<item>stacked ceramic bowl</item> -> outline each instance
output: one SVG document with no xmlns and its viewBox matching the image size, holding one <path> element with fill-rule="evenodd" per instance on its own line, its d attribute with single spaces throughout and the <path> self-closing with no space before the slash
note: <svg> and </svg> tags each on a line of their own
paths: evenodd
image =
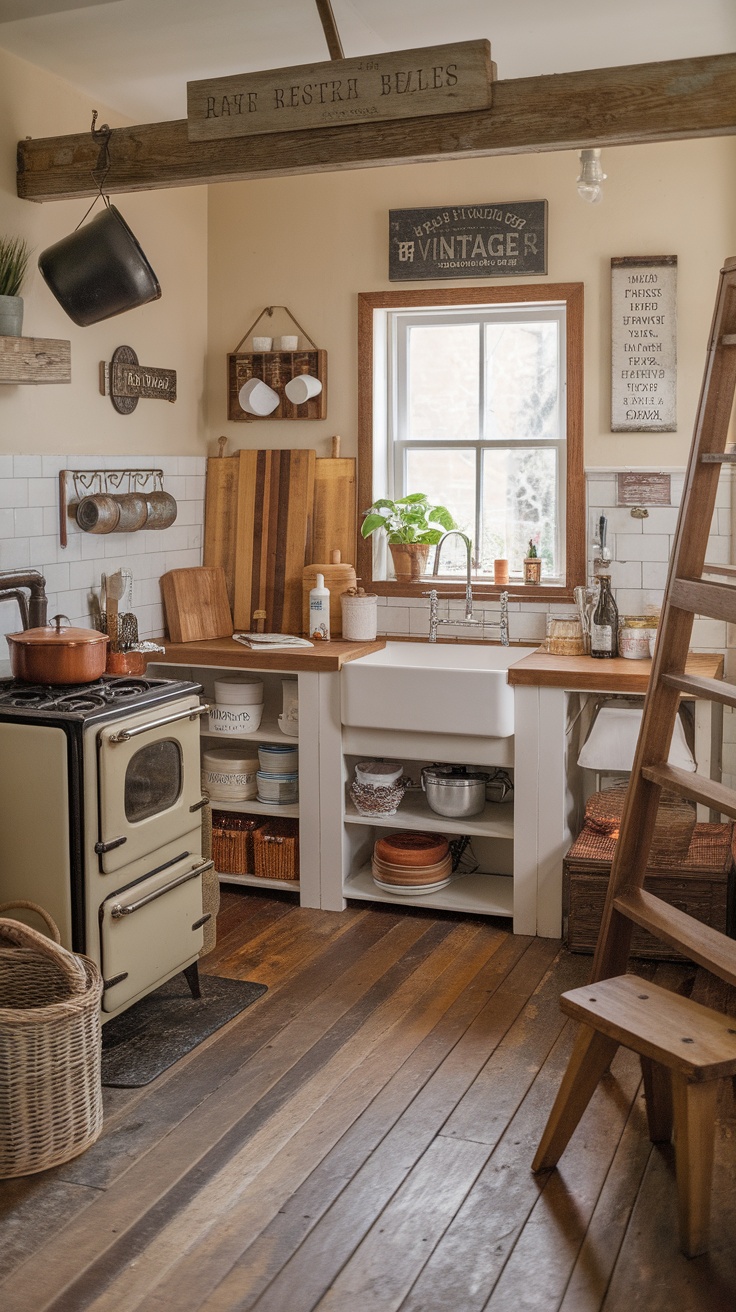
<svg viewBox="0 0 736 1312">
<path fill-rule="evenodd" d="M 366 816 L 387 816 L 394 815 L 404 795 L 406 782 L 403 777 L 403 766 L 395 762 L 378 760 L 361 762 L 355 766 L 355 777 L 350 788 L 350 796 L 359 814 Z"/>
<path fill-rule="evenodd" d="M 259 728 L 263 712 L 264 692 L 263 681 L 255 676 L 236 675 L 219 677 L 214 683 L 214 703 L 209 712 L 209 731 L 213 733 L 232 736 L 239 736 L 254 732 Z"/>
<path fill-rule="evenodd" d="M 296 746 L 287 745 L 262 744 L 258 750 L 260 768 L 257 773 L 257 795 L 259 801 L 275 806 L 295 803 L 298 799 L 298 750 Z"/>
<path fill-rule="evenodd" d="M 402 832 L 376 840 L 372 861 L 372 870 L 374 882 L 381 890 L 408 896 L 435 892 L 449 884 L 452 874 L 452 860 L 448 841 L 440 835 L 423 833 Z"/>
<path fill-rule="evenodd" d="M 231 746 L 204 750 L 202 761 L 202 782 L 204 790 L 212 802 L 230 802 L 251 800 L 257 796 L 257 773 L 259 766 L 258 758 L 248 754 L 248 750 L 238 747 Z"/>
</svg>

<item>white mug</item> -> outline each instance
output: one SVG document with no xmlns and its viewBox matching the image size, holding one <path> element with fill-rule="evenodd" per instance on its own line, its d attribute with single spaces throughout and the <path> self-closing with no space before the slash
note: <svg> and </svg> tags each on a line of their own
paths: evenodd
<svg viewBox="0 0 736 1312">
<path fill-rule="evenodd" d="M 250 378 L 241 388 L 238 395 L 239 404 L 243 410 L 252 415 L 263 417 L 272 413 L 279 404 L 279 395 L 259 378 Z"/>
<path fill-rule="evenodd" d="M 322 384 L 320 380 L 310 374 L 300 374 L 290 380 L 285 386 L 285 393 L 290 402 L 295 405 L 299 405 L 320 394 L 322 390 Z"/>
<path fill-rule="evenodd" d="M 296 351 L 298 346 L 298 336 L 282 336 L 276 339 L 276 349 L 284 351 Z"/>
<path fill-rule="evenodd" d="M 272 348 L 273 340 L 271 337 L 262 337 L 254 336 L 252 340 L 253 350 L 255 352 L 270 352 Z"/>
</svg>

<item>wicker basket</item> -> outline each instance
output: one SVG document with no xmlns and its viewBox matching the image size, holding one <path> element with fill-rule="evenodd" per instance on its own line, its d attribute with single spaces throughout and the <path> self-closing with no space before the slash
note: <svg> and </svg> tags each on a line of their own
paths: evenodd
<svg viewBox="0 0 736 1312">
<path fill-rule="evenodd" d="M 222 874 L 255 874 L 253 842 L 253 834 L 264 826 L 264 822 L 238 813 L 213 810 L 212 817 L 212 857 L 217 871 Z"/>
<path fill-rule="evenodd" d="M 269 879 L 295 881 L 299 879 L 299 855 L 298 822 L 290 820 L 272 820 L 253 834 L 255 874 L 260 877 Z"/>
<path fill-rule="evenodd" d="M 694 805 L 683 800 L 676 794 L 662 790 L 649 857 L 649 866 L 670 865 L 674 861 L 687 858 L 696 822 L 696 811 Z M 627 786 L 618 786 L 592 794 L 588 801 L 585 810 L 585 827 L 604 836 L 618 837 Z"/>
<path fill-rule="evenodd" d="M 60 947 L 58 929 L 44 911 L 33 903 L 19 902 L 1 905 L 0 912 L 25 907 L 34 910 L 47 922 L 55 941 L 14 919 L 0 917 L 0 1179 L 40 1172 L 77 1156 L 96 1140 L 102 1128 L 100 1000 L 103 982 L 98 968 L 91 960 Z"/>
</svg>

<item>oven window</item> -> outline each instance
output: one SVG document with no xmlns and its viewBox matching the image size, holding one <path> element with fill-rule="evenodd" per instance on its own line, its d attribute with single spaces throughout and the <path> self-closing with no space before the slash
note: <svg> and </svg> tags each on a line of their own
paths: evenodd
<svg viewBox="0 0 736 1312">
<path fill-rule="evenodd" d="M 125 780 L 125 812 L 127 820 L 133 824 L 165 811 L 175 803 L 182 790 L 182 756 L 180 744 L 173 740 L 163 740 L 143 747 L 137 751 L 128 764 Z"/>
</svg>

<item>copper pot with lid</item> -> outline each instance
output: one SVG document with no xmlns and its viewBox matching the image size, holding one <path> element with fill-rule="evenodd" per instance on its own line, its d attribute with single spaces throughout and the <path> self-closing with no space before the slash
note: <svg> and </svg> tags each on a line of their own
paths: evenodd
<svg viewBox="0 0 736 1312">
<path fill-rule="evenodd" d="M 92 629 L 72 627 L 69 618 L 58 614 L 45 626 L 6 635 L 9 648 L 11 669 L 14 677 L 28 682 L 56 685 L 87 683 L 100 678 L 106 667 L 108 636 Z"/>
</svg>

